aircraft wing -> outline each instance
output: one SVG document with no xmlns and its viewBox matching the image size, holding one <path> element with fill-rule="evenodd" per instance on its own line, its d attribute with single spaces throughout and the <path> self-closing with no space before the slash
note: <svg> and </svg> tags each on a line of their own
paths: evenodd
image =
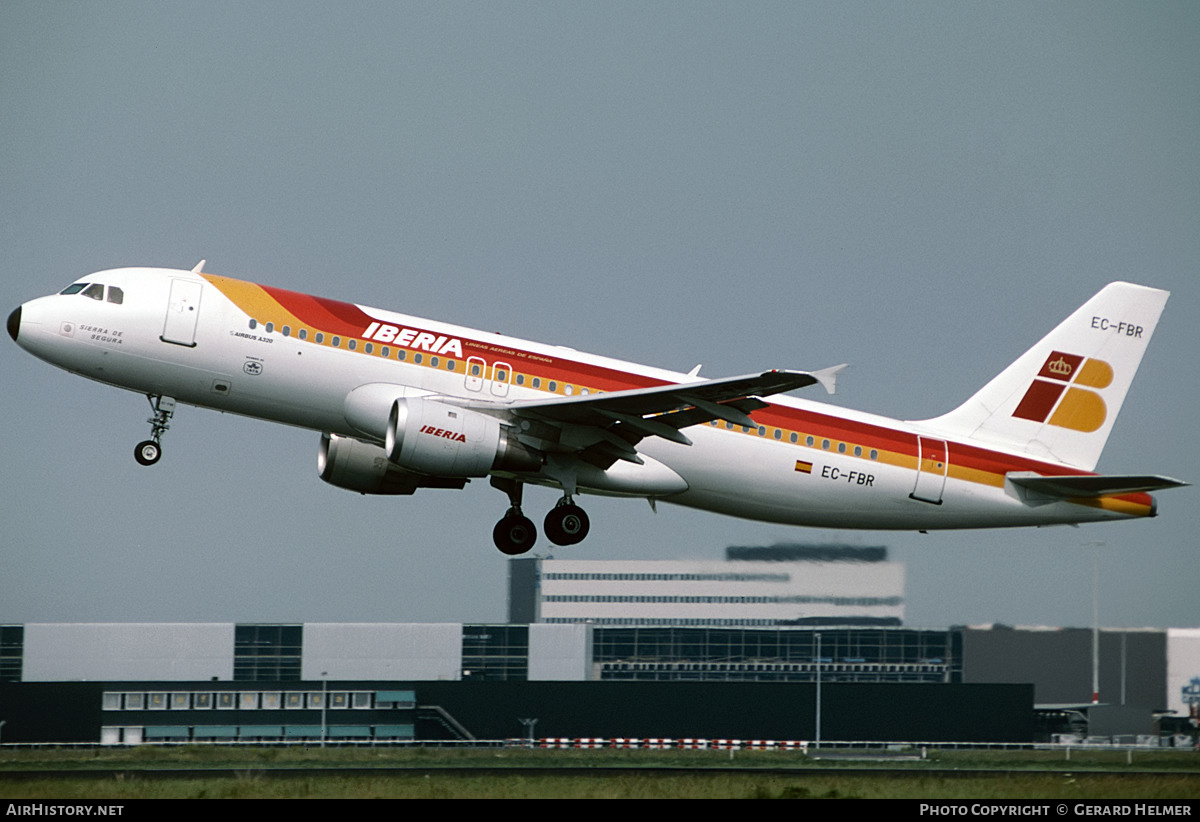
<svg viewBox="0 0 1200 822">
<path fill-rule="evenodd" d="M 757 426 L 747 414 L 768 405 L 760 398 L 820 383 L 832 394 L 837 374 L 845 365 L 812 372 L 775 370 L 744 376 L 594 394 L 500 403 L 461 403 L 469 407 L 492 412 L 499 406 L 518 418 L 549 424 L 558 430 L 557 450 L 574 451 L 593 464 L 605 469 L 617 459 L 640 463 L 635 446 L 645 436 L 657 436 L 685 445 L 692 443 L 679 429 L 719 419 L 743 426 Z"/>
</svg>

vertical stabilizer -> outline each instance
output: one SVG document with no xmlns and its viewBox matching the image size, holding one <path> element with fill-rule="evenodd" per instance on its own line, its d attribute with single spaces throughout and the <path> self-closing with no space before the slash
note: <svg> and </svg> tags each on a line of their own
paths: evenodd
<svg viewBox="0 0 1200 822">
<path fill-rule="evenodd" d="M 1104 288 L 960 407 L 942 417 L 925 421 L 925 425 L 949 437 L 966 438 L 997 447 L 1024 452 L 1039 459 L 1057 462 L 1088 471 L 1095 467 L 1166 302 L 1170 292 L 1117 281 Z"/>
</svg>

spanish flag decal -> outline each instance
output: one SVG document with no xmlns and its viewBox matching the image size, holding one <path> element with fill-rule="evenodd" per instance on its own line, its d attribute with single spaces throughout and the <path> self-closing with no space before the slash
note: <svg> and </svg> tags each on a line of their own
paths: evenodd
<svg viewBox="0 0 1200 822">
<path fill-rule="evenodd" d="M 811 474 L 813 465 L 811 462 L 800 461 L 798 460 L 795 464 L 795 471 L 804 473 Z"/>
</svg>

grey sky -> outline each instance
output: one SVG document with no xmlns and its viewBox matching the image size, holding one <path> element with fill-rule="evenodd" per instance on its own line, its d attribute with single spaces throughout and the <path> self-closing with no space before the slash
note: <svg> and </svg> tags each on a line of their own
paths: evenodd
<svg viewBox="0 0 1200 822">
<path fill-rule="evenodd" d="M 206 257 L 213 272 L 620 357 L 715 377 L 774 367 L 817 368 L 848 361 L 835 403 L 903 418 L 932 417 L 958 404 L 1105 283 L 1124 278 L 1174 292 L 1099 468 L 1200 480 L 1197 438 L 1200 219 L 1200 7 L 1193 3 L 621 3 L 52 3 L 0 2 L 0 242 L 6 254 L 0 296 L 4 312 L 93 270 L 126 265 L 189 267 Z M 365 498 L 324 485 L 315 476 L 316 434 L 190 408 L 178 412 L 158 466 L 141 469 L 130 454 L 148 432 L 146 399 L 71 377 L 7 343 L 0 347 L 4 420 L 0 621 L 196 620 L 503 621 L 506 565 L 489 539 L 506 499 L 484 483 L 397 499 Z M 588 497 L 592 536 L 557 555 L 581 558 L 716 558 L 725 545 L 837 539 L 890 546 L 909 567 L 909 623 L 1084 624 L 1090 620 L 1091 551 L 1100 550 L 1105 625 L 1199 625 L 1196 490 L 1163 492 L 1155 521 L 1036 530 L 915 534 L 826 532 L 749 523 L 677 508 Z M 532 489 L 525 507 L 537 521 L 556 494 Z"/>
</svg>

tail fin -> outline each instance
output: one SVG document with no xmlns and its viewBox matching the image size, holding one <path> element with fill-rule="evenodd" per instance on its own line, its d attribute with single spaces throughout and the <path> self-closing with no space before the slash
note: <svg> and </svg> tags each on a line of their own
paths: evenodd
<svg viewBox="0 0 1200 822">
<path fill-rule="evenodd" d="M 962 437 L 1089 471 L 1095 468 L 1170 292 L 1117 281 L 1105 287 L 959 408 L 924 424 L 951 437 Z"/>
</svg>

